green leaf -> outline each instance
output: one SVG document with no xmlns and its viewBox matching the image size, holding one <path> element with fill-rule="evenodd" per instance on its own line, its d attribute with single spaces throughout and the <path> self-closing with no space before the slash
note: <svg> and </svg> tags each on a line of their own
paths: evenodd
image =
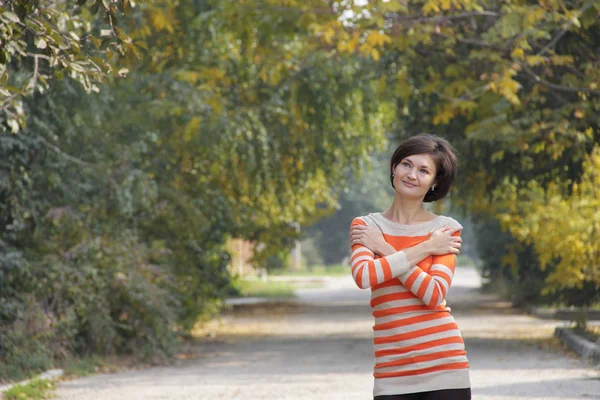
<svg viewBox="0 0 600 400">
<path fill-rule="evenodd" d="M 100 0 L 96 0 L 96 1 L 92 6 L 90 10 L 93 16 L 94 15 L 99 11 L 99 10 L 101 2 Z"/>
<path fill-rule="evenodd" d="M 20 127 L 18 121 L 15 119 L 9 118 L 7 121 L 7 123 L 11 130 L 11 132 L 17 134 L 20 129 Z"/>
<path fill-rule="evenodd" d="M 20 89 L 16 87 L 7 85 L 8 86 L 4 86 L 4 90 L 5 89 L 9 91 L 14 93 L 23 94 L 23 91 Z M 0 83 L 3 80 L 5 79 L 0 79 Z M 3 85 L 5 84 L 3 83 L 2 83 Z"/>
<path fill-rule="evenodd" d="M 378 6 L 383 10 L 389 12 L 398 12 L 402 10 L 402 11 L 406 9 L 406 6 L 404 5 L 399 1 L 392 0 L 384 3 L 382 3 Z"/>
<path fill-rule="evenodd" d="M 19 17 L 14 13 L 10 11 L 5 11 L 1 14 L 2 18 L 8 20 L 12 22 L 19 23 L 20 21 Z"/>
<path fill-rule="evenodd" d="M 35 43 L 36 47 L 40 49 L 44 49 L 47 47 L 47 43 L 45 39 L 40 37 L 35 39 Z"/>
</svg>

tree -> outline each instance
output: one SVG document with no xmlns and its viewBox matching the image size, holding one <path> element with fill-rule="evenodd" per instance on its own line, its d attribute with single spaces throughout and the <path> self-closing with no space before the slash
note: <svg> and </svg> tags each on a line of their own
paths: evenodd
<svg viewBox="0 0 600 400">
<path fill-rule="evenodd" d="M 380 57 L 381 81 L 389 100 L 397 103 L 398 121 L 396 129 L 400 138 L 424 131 L 440 134 L 450 139 L 464 156 L 458 188 L 460 195 L 454 203 L 477 217 L 505 215 L 513 210 L 505 208 L 511 194 L 534 179 L 545 190 L 565 181 L 576 183 L 582 179 L 583 160 L 599 140 L 598 112 L 600 107 L 598 85 L 600 73 L 595 52 L 600 36 L 597 18 L 600 6 L 594 1 L 577 1 L 566 4 L 557 1 L 484 3 L 473 1 L 451 2 L 432 0 L 404 2 L 370 2 L 362 9 L 353 6 L 353 18 L 336 33 L 337 46 L 347 51 L 362 52 L 358 42 L 351 42 L 352 35 L 362 38 L 384 35 L 384 47 L 375 58 Z M 528 265 L 553 264 L 561 260 L 530 259 L 527 254 L 535 254 L 525 248 L 516 252 L 522 258 L 514 259 L 513 265 L 526 269 Z M 572 240 L 581 247 L 572 250 L 585 259 L 586 230 L 573 231 Z M 579 279 L 585 266 L 576 263 L 568 270 L 575 280 Z M 562 188 L 559 196 L 576 208 L 576 200 L 567 196 L 569 189 Z M 511 229 L 528 229 L 515 213 Z M 529 206 L 543 207 L 541 200 L 528 199 Z M 537 275 L 543 280 L 544 275 L 538 268 Z M 519 284 L 520 274 L 512 274 Z M 575 262 L 568 257 L 562 262 Z M 508 264 L 500 263 L 498 269 Z"/>
<path fill-rule="evenodd" d="M 504 191 L 499 197 L 507 211 L 499 215 L 504 228 L 519 240 L 533 247 L 540 261 L 542 270 L 550 268 L 546 283 L 546 292 L 559 292 L 571 289 L 579 289 L 583 296 L 573 293 L 565 299 L 568 303 L 579 305 L 589 305 L 599 300 L 600 286 L 599 246 L 600 240 L 600 193 L 597 188 L 600 183 L 600 175 L 596 172 L 600 166 L 600 147 L 596 146 L 583 163 L 583 173 L 579 183 L 567 182 L 552 182 L 546 188 L 535 181 L 527 182 L 527 186 L 517 189 L 516 185 L 505 184 L 497 193 Z"/>
<path fill-rule="evenodd" d="M 42 93 L 47 89 L 51 80 L 69 76 L 82 84 L 87 91 L 98 91 L 97 82 L 110 75 L 126 75 L 127 69 L 116 69 L 114 62 L 129 51 L 137 52 L 137 46 L 116 22 L 127 11 L 137 2 L 129 0 L 94 0 L 89 2 L 85 0 L 78 0 L 76 4 L 46 0 L 33 2 L 22 0 L 0 0 L 0 105 L 0 133 L 10 132 L 17 133 L 24 127 L 27 111 L 23 99 L 37 92 Z"/>
<path fill-rule="evenodd" d="M 263 32 L 247 40 L 257 19 L 248 17 L 244 27 L 227 19 L 235 11 L 233 3 L 180 2 L 158 2 L 134 9 L 119 21 L 128 28 L 133 42 L 147 42 L 147 53 L 125 53 L 117 63 L 130 71 L 126 80 L 108 76 L 98 92 L 86 95 L 73 78 L 48 81 L 48 91 L 23 98 L 27 121 L 18 135 L 5 133 L 0 144 L 6 156 L 2 158 L 2 226 L 1 283 L 2 364 L 35 370 L 46 368 L 53 360 L 69 354 L 131 352 L 151 357 L 172 354 L 178 332 L 189 330 L 200 316 L 214 312 L 230 289 L 225 242 L 229 236 L 255 241 L 258 264 L 289 246 L 298 235 L 291 223 L 312 221 L 319 208 L 335 204 L 336 183 L 365 166 L 367 152 L 384 142 L 381 111 L 374 99 L 369 70 L 372 61 L 348 57 L 332 61 L 324 51 L 307 51 L 303 46 L 307 30 L 290 30 L 289 20 L 274 23 L 266 13 Z M 264 79 L 261 71 L 274 63 L 270 55 L 259 69 L 255 64 L 271 49 L 279 47 L 282 36 L 289 39 L 292 62 L 280 59 L 281 79 Z M 248 60 L 239 56 L 242 51 L 252 56 Z M 16 369 L 0 370 L 2 376 Z"/>
</svg>

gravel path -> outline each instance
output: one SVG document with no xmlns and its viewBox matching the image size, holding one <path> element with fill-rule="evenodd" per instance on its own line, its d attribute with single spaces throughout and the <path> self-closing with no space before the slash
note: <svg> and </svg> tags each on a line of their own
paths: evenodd
<svg viewBox="0 0 600 400">
<path fill-rule="evenodd" d="M 357 400 L 371 399 L 373 356 L 371 338 L 372 319 L 368 307 L 368 292 L 357 290 L 350 278 L 329 279 L 325 288 L 299 290 L 297 302 L 294 306 L 267 307 L 261 306 L 250 307 L 227 315 L 205 327 L 206 338 L 192 351 L 193 358 L 179 361 L 175 366 L 152 368 L 115 374 L 100 374 L 58 384 L 57 398 L 62 400 L 203 399 L 209 400 L 242 399 L 246 400 L 277 399 L 319 400 L 324 399 Z M 470 363 L 474 399 L 489 400 L 539 400 L 600 399 L 600 369 L 563 350 L 552 337 L 557 321 L 542 321 L 517 312 L 504 303 L 478 292 L 479 278 L 472 268 L 459 268 L 448 302 L 465 338 Z"/>
</svg>

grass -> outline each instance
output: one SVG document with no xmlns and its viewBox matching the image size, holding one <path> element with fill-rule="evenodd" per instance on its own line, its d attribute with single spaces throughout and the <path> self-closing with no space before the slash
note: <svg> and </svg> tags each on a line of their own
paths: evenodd
<svg viewBox="0 0 600 400">
<path fill-rule="evenodd" d="M 298 270 L 286 269 L 277 270 L 268 272 L 272 275 L 279 276 L 344 276 L 350 273 L 350 265 L 337 264 L 327 266 L 321 265 L 306 267 Z"/>
<path fill-rule="evenodd" d="M 290 298 L 294 297 L 294 286 L 287 282 L 275 282 L 267 280 L 266 282 L 261 279 L 240 279 L 236 284 L 241 294 L 241 297 L 255 297 L 278 298 Z"/>
<path fill-rule="evenodd" d="M 35 378 L 24 384 L 17 384 L 10 389 L 2 393 L 2 398 L 6 400 L 23 400 L 46 399 L 51 398 L 52 394 L 51 392 L 56 388 L 56 383 L 54 380 L 46 379 L 39 379 Z"/>
<path fill-rule="evenodd" d="M 62 362 L 61 368 L 62 368 L 66 377 L 77 376 L 88 376 L 97 372 L 99 368 L 105 364 L 100 357 L 96 356 L 90 356 L 92 357 L 76 358 L 69 358 Z"/>
</svg>

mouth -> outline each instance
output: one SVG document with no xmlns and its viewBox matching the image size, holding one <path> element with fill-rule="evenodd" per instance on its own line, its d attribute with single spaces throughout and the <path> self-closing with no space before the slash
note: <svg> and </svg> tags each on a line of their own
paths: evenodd
<svg viewBox="0 0 600 400">
<path fill-rule="evenodd" d="M 410 188 L 413 188 L 417 186 L 418 185 L 411 184 L 407 182 L 403 181 L 401 182 L 406 186 Z"/>
</svg>

